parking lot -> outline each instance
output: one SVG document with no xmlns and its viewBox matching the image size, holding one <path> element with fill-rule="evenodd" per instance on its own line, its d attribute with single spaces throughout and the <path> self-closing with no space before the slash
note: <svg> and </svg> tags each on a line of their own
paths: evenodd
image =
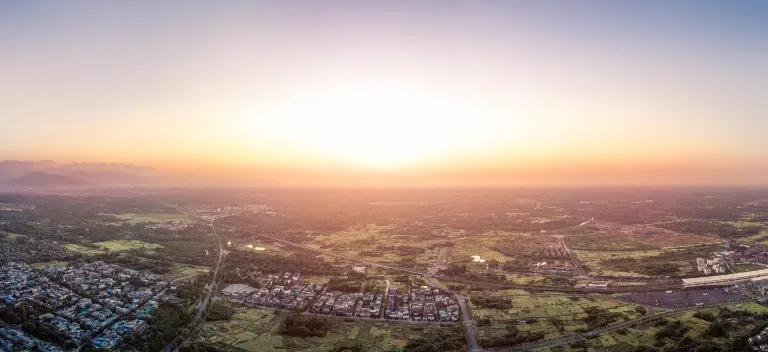
<svg viewBox="0 0 768 352">
<path fill-rule="evenodd" d="M 747 298 L 740 288 L 728 287 L 712 288 L 679 289 L 664 291 L 656 291 L 636 292 L 621 296 L 620 299 L 632 303 L 669 308 L 675 308 L 695 306 L 700 303 L 702 305 Z"/>
</svg>

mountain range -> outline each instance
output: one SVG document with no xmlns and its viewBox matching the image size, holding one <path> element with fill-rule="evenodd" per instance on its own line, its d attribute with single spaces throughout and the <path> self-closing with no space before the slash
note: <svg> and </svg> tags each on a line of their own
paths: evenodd
<svg viewBox="0 0 768 352">
<path fill-rule="evenodd" d="M 172 175 L 163 174 L 150 167 L 138 166 L 127 164 L 99 163 L 78 163 L 64 164 L 51 161 L 29 161 L 8 160 L 0 162 L 0 183 L 13 187 L 39 188 L 54 187 L 118 186 L 158 185 L 177 184 L 184 181 L 181 177 Z"/>
</svg>

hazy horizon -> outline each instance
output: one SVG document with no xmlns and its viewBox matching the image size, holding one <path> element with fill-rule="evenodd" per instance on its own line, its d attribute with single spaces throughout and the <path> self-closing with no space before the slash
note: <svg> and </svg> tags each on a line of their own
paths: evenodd
<svg viewBox="0 0 768 352">
<path fill-rule="evenodd" d="M 608 2 L 522 1 L 349 3 L 344 1 L 172 2 L 142 1 L 118 4 L 93 1 L 55 2 L 0 1 L 0 66 L 3 126 L 0 159 L 127 163 L 152 167 L 167 173 L 193 173 L 217 182 L 258 179 L 290 185 L 411 186 L 619 185 L 768 185 L 768 106 L 764 103 L 768 82 L 768 3 L 755 1 Z"/>
</svg>

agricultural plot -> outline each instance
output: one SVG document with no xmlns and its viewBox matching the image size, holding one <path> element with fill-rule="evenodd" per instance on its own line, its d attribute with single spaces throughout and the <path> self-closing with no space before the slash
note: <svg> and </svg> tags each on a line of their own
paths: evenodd
<svg viewBox="0 0 768 352">
<path fill-rule="evenodd" d="M 113 216 L 119 219 L 133 224 L 146 223 L 160 223 L 176 221 L 191 221 L 195 220 L 186 215 L 178 213 L 121 213 L 117 214 L 104 214 Z"/>
<path fill-rule="evenodd" d="M 339 232 L 314 237 L 308 246 L 318 249 L 332 251 L 336 254 L 343 254 L 374 262 L 394 264 L 407 267 L 419 267 L 423 269 L 435 263 L 438 257 L 440 244 L 447 239 L 433 240 L 419 240 L 416 244 L 411 236 L 389 233 L 390 227 L 372 225 L 355 227 Z M 336 261 L 334 257 L 320 254 L 327 261 Z"/>
<path fill-rule="evenodd" d="M 113 241 L 108 241 L 93 243 L 96 245 L 103 248 L 107 248 L 111 252 L 115 252 L 128 250 L 133 249 L 148 249 L 163 248 L 164 246 L 159 244 L 151 243 L 146 242 L 138 240 L 111 240 Z"/>
<path fill-rule="evenodd" d="M 736 313 L 737 318 L 730 318 L 731 324 L 726 337 L 715 337 L 707 333 L 707 329 L 711 326 L 711 322 L 697 318 L 695 312 L 688 312 L 678 316 L 665 318 L 658 322 L 648 324 L 634 328 L 630 328 L 625 331 L 608 334 L 587 341 L 587 345 L 590 350 L 622 351 L 633 350 L 640 346 L 658 346 L 659 350 L 669 350 L 676 346 L 685 336 L 694 341 L 708 341 L 731 351 L 730 344 L 733 337 L 747 335 L 751 330 L 768 322 L 764 320 L 754 318 L 753 314 L 763 314 L 768 312 L 768 307 L 755 303 L 733 305 L 726 308 L 710 308 L 699 311 L 705 313 L 710 313 L 715 317 L 721 317 L 722 313 Z M 667 325 L 676 322 L 680 322 L 685 329 L 684 337 L 659 339 L 654 336 Z M 564 351 L 576 351 L 566 346 Z"/>
<path fill-rule="evenodd" d="M 472 303 L 472 309 L 473 319 L 478 322 L 478 335 L 480 339 L 491 339 L 503 336 L 507 333 L 509 327 L 514 325 L 516 330 L 522 335 L 526 334 L 541 333 L 547 338 L 553 338 L 574 333 L 581 329 L 587 329 L 588 325 L 581 319 L 588 317 L 587 309 L 595 307 L 610 313 L 616 313 L 623 319 L 630 319 L 640 315 L 635 310 L 635 305 L 611 300 L 601 296 L 591 297 L 572 297 L 562 294 L 534 295 L 507 295 L 503 294 L 499 296 L 511 298 L 511 309 L 499 309 L 479 307 Z M 496 295 L 501 292 L 495 292 L 491 294 Z"/>
<path fill-rule="evenodd" d="M 47 262 L 42 262 L 34 263 L 30 264 L 31 267 L 39 270 L 44 269 L 50 267 L 66 266 L 70 263 L 66 261 L 49 261 Z"/>
<path fill-rule="evenodd" d="M 103 250 L 94 248 L 88 247 L 78 244 L 69 243 L 64 245 L 65 248 L 70 251 L 86 255 L 94 255 L 103 254 L 104 252 Z"/>
<path fill-rule="evenodd" d="M 669 308 L 676 308 L 696 306 L 698 304 L 709 304 L 746 298 L 743 292 L 737 289 L 731 288 L 700 288 L 696 289 L 659 291 L 647 291 L 635 292 L 620 296 L 619 298 L 629 303 L 658 307 Z"/>
<path fill-rule="evenodd" d="M 663 252 L 660 250 L 647 250 L 643 251 L 604 252 L 576 251 L 575 252 L 585 268 L 588 268 L 590 275 L 611 276 L 635 276 L 640 274 L 634 272 L 615 270 L 609 267 L 604 266 L 603 261 L 611 259 L 622 258 L 630 258 L 639 259 L 657 256 Z"/>
<path fill-rule="evenodd" d="M 640 235 L 634 236 L 637 240 L 649 245 L 661 248 L 678 248 L 702 245 L 715 244 L 722 242 L 719 238 L 674 232 L 670 231 L 662 231 L 646 235 Z"/>
<path fill-rule="evenodd" d="M 324 337 L 292 337 L 279 334 L 285 315 L 275 315 L 273 311 L 268 309 L 240 307 L 230 321 L 206 322 L 198 341 L 208 343 L 221 344 L 245 351 L 258 352 L 265 351 L 304 352 L 328 352 L 360 347 L 363 351 L 380 352 L 402 349 L 410 339 L 427 335 L 433 331 L 446 328 L 431 324 L 415 324 L 338 319 L 332 318 L 332 330 Z"/>
<path fill-rule="evenodd" d="M 639 236 L 632 236 L 622 232 L 594 232 L 586 234 L 570 235 L 566 237 L 566 242 L 569 247 L 574 250 L 597 251 L 636 251 L 641 250 L 658 249 L 654 245 L 643 242 L 635 238 Z"/>
<path fill-rule="evenodd" d="M 451 261 L 454 263 L 481 263 L 492 260 L 501 261 L 505 260 L 506 256 L 499 252 L 493 249 L 496 243 L 499 239 L 498 238 L 479 236 L 474 237 L 468 237 L 460 239 L 454 241 L 455 244 L 451 252 Z"/>
<path fill-rule="evenodd" d="M 208 273 L 211 269 L 209 267 L 201 266 L 190 265 L 186 264 L 174 263 L 174 264 L 170 272 L 163 277 L 169 281 L 191 280 L 195 278 L 199 275 Z"/>
<path fill-rule="evenodd" d="M 767 269 L 768 267 L 762 265 L 754 264 L 736 264 L 735 263 L 734 268 L 736 272 L 744 272 Z"/>
</svg>

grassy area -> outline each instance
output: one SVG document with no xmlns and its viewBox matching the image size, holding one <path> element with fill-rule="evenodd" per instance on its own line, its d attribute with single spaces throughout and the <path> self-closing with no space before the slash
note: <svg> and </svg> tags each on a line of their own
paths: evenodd
<svg viewBox="0 0 768 352">
<path fill-rule="evenodd" d="M 218 343 L 245 351 L 257 352 L 266 351 L 282 351 L 286 352 L 301 351 L 317 351 L 321 352 L 342 351 L 344 347 L 351 348 L 359 347 L 361 351 L 382 352 L 404 347 L 410 339 L 427 335 L 431 330 L 444 329 L 434 324 L 416 324 L 379 322 L 373 321 L 332 319 L 333 324 L 330 332 L 325 337 L 309 337 L 303 338 L 280 335 L 279 331 L 285 315 L 276 316 L 272 310 L 259 308 L 247 308 L 239 307 L 231 320 L 206 323 L 200 335 L 203 342 Z"/>
<path fill-rule="evenodd" d="M 139 249 L 143 248 L 148 249 L 162 248 L 165 246 L 158 244 L 145 242 L 138 240 L 111 240 L 113 241 L 98 242 L 94 244 L 100 247 L 106 248 L 110 251 L 121 251 L 133 249 Z"/>
<path fill-rule="evenodd" d="M 719 243 L 723 241 L 721 239 L 713 237 L 679 233 L 670 231 L 661 231 L 650 235 L 640 236 L 635 236 L 642 242 L 656 247 L 667 248 L 678 248 Z"/>
<path fill-rule="evenodd" d="M 572 235 L 566 236 L 566 241 L 570 249 L 594 251 L 624 251 L 656 249 L 656 247 L 652 245 L 644 243 L 635 238 L 637 236 L 631 236 L 621 232 L 597 232 L 588 234 Z"/>
<path fill-rule="evenodd" d="M 768 267 L 760 265 L 754 264 L 735 264 L 734 266 L 737 272 L 744 272 L 757 270 L 761 270 L 768 269 Z"/>
<path fill-rule="evenodd" d="M 158 223 L 176 221 L 191 221 L 193 220 L 186 215 L 178 213 L 120 213 L 118 214 L 104 214 L 113 216 L 123 221 L 126 221 L 134 224 L 151 222 Z"/>
<path fill-rule="evenodd" d="M 44 269 L 48 267 L 50 267 L 65 266 L 69 264 L 69 262 L 63 261 L 49 261 L 47 262 L 42 262 L 34 263 L 30 264 L 31 267 L 35 269 Z"/>
<path fill-rule="evenodd" d="M 65 248 L 73 252 L 88 255 L 95 255 L 102 254 L 105 252 L 99 249 L 87 247 L 79 244 L 74 244 L 70 243 L 65 245 Z"/>
<path fill-rule="evenodd" d="M 583 265 L 589 269 L 591 275 L 622 276 L 630 276 L 639 275 L 636 273 L 620 271 L 615 271 L 603 266 L 602 261 L 607 259 L 620 258 L 624 257 L 641 259 L 658 255 L 663 252 L 660 250 L 647 250 L 643 251 L 631 251 L 607 252 L 603 251 L 599 252 L 583 251 L 574 251 L 578 256 Z"/>
<path fill-rule="evenodd" d="M 174 263 L 171 272 L 170 272 L 164 276 L 165 279 L 171 281 L 193 279 L 199 275 L 207 273 L 210 271 L 210 267 L 190 265 L 188 264 Z"/>
<path fill-rule="evenodd" d="M 4 230 L 3 234 L 5 234 L 9 239 L 13 239 L 21 237 L 27 237 L 26 235 L 15 233 L 9 232 L 5 232 Z"/>
<path fill-rule="evenodd" d="M 498 295 L 511 298 L 511 309 L 495 309 L 478 307 L 472 303 L 472 310 L 473 320 L 479 322 L 477 328 L 479 339 L 483 340 L 501 337 L 508 333 L 509 329 L 512 324 L 521 336 L 540 332 L 546 339 L 558 337 L 575 333 L 580 329 L 586 329 L 590 327 L 582 320 L 588 316 L 586 310 L 592 307 L 597 307 L 611 313 L 617 313 L 621 319 L 630 319 L 641 316 L 635 310 L 635 305 L 616 302 L 600 296 L 590 297 L 571 297 L 559 294 L 543 296 L 539 295 L 530 295 L 508 296 L 503 290 L 491 293 L 493 295 Z M 527 323 L 517 323 L 523 320 Z"/>
<path fill-rule="evenodd" d="M 437 240 L 420 240 L 415 245 L 413 236 L 394 233 L 390 233 L 391 228 L 387 226 L 367 225 L 353 227 L 346 230 L 314 237 L 308 245 L 313 248 L 331 251 L 374 262 L 390 263 L 424 269 L 436 262 L 439 252 L 435 247 L 448 238 Z M 335 257 L 321 255 L 325 260 L 336 261 Z"/>
</svg>

